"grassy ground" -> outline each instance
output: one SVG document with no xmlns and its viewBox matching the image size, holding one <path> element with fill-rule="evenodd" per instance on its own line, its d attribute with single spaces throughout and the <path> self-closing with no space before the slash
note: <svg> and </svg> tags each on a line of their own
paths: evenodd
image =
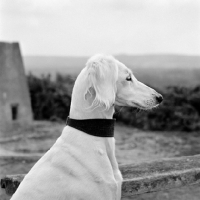
<svg viewBox="0 0 200 200">
<path fill-rule="evenodd" d="M 116 148 L 116 154 L 119 164 L 136 163 L 142 162 L 144 160 L 151 160 L 166 157 L 170 157 L 190 155 L 200 154 L 200 133 L 190 133 L 168 132 L 146 132 L 129 127 L 117 124 L 115 128 Z M 19 127 L 13 132 L 5 134 L 1 134 L 0 141 L 0 155 L 13 155 L 26 154 L 42 155 L 48 150 L 60 135 L 64 124 L 61 124 L 49 122 L 34 122 L 31 126 L 24 128 Z M 200 200 L 200 191 L 199 186 L 192 186 L 174 190 L 142 195 L 123 199 L 148 200 Z M 27 173 L 34 164 L 32 161 L 21 162 L 18 160 L 12 160 L 0 159 L 0 177 L 1 177 L 7 174 L 14 174 Z M 10 199 L 0 190 L 0 199 L 5 200 Z"/>
</svg>

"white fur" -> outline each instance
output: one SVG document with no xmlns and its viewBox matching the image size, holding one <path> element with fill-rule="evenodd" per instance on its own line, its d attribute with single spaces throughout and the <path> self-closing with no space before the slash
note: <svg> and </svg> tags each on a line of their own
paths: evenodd
<svg viewBox="0 0 200 200">
<path fill-rule="evenodd" d="M 66 125 L 61 135 L 52 147 L 34 166 L 26 176 L 13 196 L 12 200 L 103 200 L 121 200 L 121 195 L 122 177 L 118 167 L 115 155 L 115 138 L 105 138 L 92 136 Z M 70 117 L 76 119 L 88 119 L 99 118 L 112 119 L 114 111 L 114 105 L 138 107 L 144 109 L 150 109 L 158 105 L 156 99 L 159 95 L 156 91 L 148 87 L 137 80 L 132 73 L 126 66 L 115 59 L 111 56 L 97 55 L 89 59 L 85 67 L 78 76 L 73 89 L 70 113 Z"/>
</svg>

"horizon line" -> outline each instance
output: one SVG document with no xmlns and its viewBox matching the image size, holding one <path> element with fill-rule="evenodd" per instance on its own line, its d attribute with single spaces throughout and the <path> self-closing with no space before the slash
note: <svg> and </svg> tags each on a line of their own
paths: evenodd
<svg viewBox="0 0 200 200">
<path fill-rule="evenodd" d="M 184 54 L 178 53 L 153 53 L 137 54 L 124 53 L 121 53 L 117 54 L 104 54 L 107 55 L 112 55 L 117 57 L 120 56 L 133 56 L 137 57 L 148 56 L 185 56 L 190 57 L 188 56 L 193 57 L 200 57 L 200 54 L 186 54 L 182 53 Z M 76 58 L 79 57 L 84 58 L 88 58 L 96 54 L 95 52 L 95 54 L 87 55 L 46 55 L 36 54 L 32 54 L 22 55 L 22 57 L 72 57 Z"/>
</svg>

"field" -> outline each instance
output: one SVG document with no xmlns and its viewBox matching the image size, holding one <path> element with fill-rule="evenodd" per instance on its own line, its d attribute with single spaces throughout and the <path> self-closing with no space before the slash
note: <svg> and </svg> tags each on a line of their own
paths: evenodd
<svg viewBox="0 0 200 200">
<path fill-rule="evenodd" d="M 167 86 L 171 85 L 193 87 L 200 83 L 200 56 L 173 55 L 169 55 L 142 55 L 138 56 L 128 55 L 116 55 L 115 57 L 121 62 L 131 69 L 138 80 L 139 80 L 153 87 L 162 89 Z M 75 76 L 79 73 L 84 66 L 87 61 L 88 57 L 69 57 L 37 56 L 25 56 L 24 59 L 24 63 L 27 74 L 30 72 L 35 75 L 40 76 L 48 73 L 55 77 L 55 74 L 58 73 Z"/>
<path fill-rule="evenodd" d="M 147 132 L 119 124 L 117 124 L 115 128 L 116 148 L 116 154 L 119 164 L 138 163 L 147 160 L 152 160 L 161 158 L 200 154 L 200 138 L 199 133 L 169 132 Z M 0 143 L 0 155 L 42 155 L 49 149 L 61 133 L 64 124 L 48 122 L 46 121 L 36 121 L 30 126 L 25 128 L 19 127 L 14 131 L 7 134 L 1 134 Z M 137 200 L 200 200 L 200 191 L 199 186 L 191 186 L 172 190 L 149 194 L 146 194 L 128 198 L 124 198 L 124 200 L 132 199 Z M 20 162 L 16 160 L 9 160 L 0 158 L 0 177 L 8 174 L 27 173 L 33 165 L 33 162 Z M 8 200 L 9 198 L 1 190 L 0 197 L 1 200 Z"/>
</svg>

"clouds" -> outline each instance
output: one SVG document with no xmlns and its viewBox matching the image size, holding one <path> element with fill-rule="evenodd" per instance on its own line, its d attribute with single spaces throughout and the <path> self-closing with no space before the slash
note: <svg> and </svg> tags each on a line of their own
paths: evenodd
<svg viewBox="0 0 200 200">
<path fill-rule="evenodd" d="M 89 55 L 100 52 L 115 54 L 118 53 L 141 54 L 146 53 L 171 53 L 200 54 L 200 40 L 199 36 L 200 30 L 199 23 L 200 25 L 200 2 L 197 0 L 148 0 L 95 0 L 37 0 L 3 0 L 3 5 L 1 9 L 3 19 L 2 23 L 3 30 L 0 34 L 4 40 L 20 40 L 24 54 L 65 55 Z"/>
</svg>

